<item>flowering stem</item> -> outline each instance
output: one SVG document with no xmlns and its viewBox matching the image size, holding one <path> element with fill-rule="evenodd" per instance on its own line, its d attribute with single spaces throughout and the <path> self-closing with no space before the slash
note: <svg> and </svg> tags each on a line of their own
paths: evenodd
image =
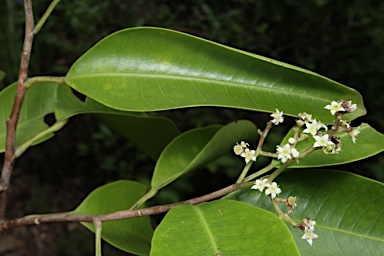
<svg viewBox="0 0 384 256">
<path fill-rule="evenodd" d="M 295 161 L 291 159 L 289 160 L 288 160 L 282 165 L 274 172 L 269 176 L 268 181 L 271 182 L 279 175 L 289 166 Z"/>
<path fill-rule="evenodd" d="M 262 151 L 260 151 L 260 155 L 263 156 L 274 158 L 276 158 L 279 156 L 275 153 L 268 152 Z"/>
<path fill-rule="evenodd" d="M 276 161 L 272 161 L 270 164 L 262 169 L 255 173 L 250 175 L 244 179 L 244 182 L 250 181 L 268 172 L 274 168 L 280 163 Z"/>
<path fill-rule="evenodd" d="M 300 157 L 298 158 L 303 158 L 307 155 L 313 152 L 319 148 L 313 148 L 315 147 L 311 146 L 309 147 L 305 150 L 301 152 L 300 153 Z"/>
<path fill-rule="evenodd" d="M 271 199 L 273 205 L 275 209 L 278 213 L 279 217 L 280 218 L 285 221 L 291 224 L 292 226 L 297 227 L 299 224 L 293 221 L 288 215 L 288 214 L 283 212 L 278 205 L 278 200 L 276 200 L 276 197 L 275 199 Z"/>
<path fill-rule="evenodd" d="M 244 168 L 241 174 L 237 180 L 236 183 L 242 183 L 244 180 L 244 178 L 248 172 L 253 162 L 254 161 L 251 161 L 247 163 Z"/>
<path fill-rule="evenodd" d="M 272 127 L 272 123 L 273 122 L 269 121 L 266 126 L 263 132 L 260 133 L 260 139 L 258 145 L 256 149 L 255 155 L 258 156 L 262 150 L 262 147 L 265 140 L 267 136 L 269 131 Z"/>
<path fill-rule="evenodd" d="M 330 138 L 331 137 L 338 131 L 340 122 L 343 115 L 343 113 L 342 112 L 338 112 L 335 118 L 335 122 L 328 134 L 329 134 Z"/>
</svg>

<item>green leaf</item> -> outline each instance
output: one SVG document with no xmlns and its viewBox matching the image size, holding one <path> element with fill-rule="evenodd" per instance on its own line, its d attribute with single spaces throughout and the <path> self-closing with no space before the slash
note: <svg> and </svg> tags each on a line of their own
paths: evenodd
<svg viewBox="0 0 384 256">
<path fill-rule="evenodd" d="M 225 126 L 213 125 L 188 131 L 175 138 L 163 151 L 156 165 L 151 183 L 152 189 L 157 190 L 165 186 L 187 172 L 200 168 L 225 154 L 231 152 L 234 145 L 241 140 L 252 141 L 258 137 L 257 128 L 252 122 L 243 120 L 231 123 Z"/>
<path fill-rule="evenodd" d="M 341 149 L 343 150 L 338 154 L 325 154 L 322 150 L 318 150 L 308 155 L 297 163 L 292 164 L 289 168 L 298 168 L 315 167 L 336 165 L 348 163 L 364 159 L 384 151 L 384 135 L 380 133 L 366 123 L 360 124 L 360 134 L 357 135 L 356 143 L 353 143 L 350 136 L 345 132 L 335 134 L 339 136 L 342 144 Z M 297 144 L 296 148 L 300 151 L 310 147 L 316 141 L 312 138 L 308 138 L 308 139 Z M 292 137 L 293 133 L 292 131 L 289 132 L 283 141 L 287 141 L 289 137 Z"/>
<path fill-rule="evenodd" d="M 157 159 L 166 145 L 180 133 L 174 122 L 167 118 L 159 116 L 149 116 L 145 113 L 129 112 L 112 109 L 93 100 L 87 97 L 84 103 L 73 95 L 69 87 L 65 85 L 60 85 L 58 89 L 58 100 L 55 109 L 55 115 L 58 120 L 66 119 L 74 115 L 89 113 L 93 113 L 113 129 L 117 131 L 123 136 L 134 143 L 145 153 L 154 159 Z"/>
<path fill-rule="evenodd" d="M 298 205 L 290 216 L 296 221 L 300 223 L 305 216 L 317 221 L 315 231 L 319 238 L 314 240 L 312 247 L 305 240 L 301 239 L 302 233 L 299 229 L 290 228 L 302 255 L 382 255 L 384 246 L 384 213 L 383 209 L 384 189 L 384 184 L 351 173 L 325 170 L 305 170 L 301 169 L 284 173 L 276 179 L 282 190 L 280 197 L 285 198 L 290 195 L 298 197 Z M 242 189 L 231 194 L 226 198 L 238 200 L 275 212 L 269 198 L 262 193 L 249 189 Z M 281 205 L 282 209 L 286 210 L 285 206 Z"/>
<path fill-rule="evenodd" d="M 199 106 L 218 106 L 272 112 L 277 108 L 289 115 L 295 116 L 301 112 L 307 112 L 326 123 L 331 123 L 334 119 L 324 107 L 333 100 L 352 100 L 359 108 L 345 117 L 348 121 L 365 114 L 362 98 L 358 92 L 318 74 L 271 59 L 248 53 L 175 31 L 156 28 L 133 28 L 117 32 L 103 39 L 74 63 L 67 75 L 66 82 L 76 90 L 112 108 L 130 111 L 150 111 Z"/>
<path fill-rule="evenodd" d="M 46 131 L 49 127 L 44 121 L 44 117 L 48 114 L 52 113 L 55 105 L 57 84 L 53 83 L 39 83 L 28 89 L 20 114 L 16 135 L 16 148 L 28 141 L 33 139 L 37 135 Z M 6 130 L 6 122 L 10 115 L 15 97 L 17 87 L 17 83 L 14 83 L 0 92 L 0 152 L 4 152 L 5 148 Z M 55 133 L 51 132 L 34 142 L 34 144 L 40 143 L 52 137 Z"/>
<path fill-rule="evenodd" d="M 6 74 L 5 72 L 0 70 L 0 82 L 3 80 Z"/>
<path fill-rule="evenodd" d="M 195 206 L 191 205 L 187 205 L 179 206 L 171 210 L 165 217 L 155 231 L 152 243 L 151 256 L 164 255 L 170 256 L 173 255 L 210 255 L 208 256 L 228 255 L 300 255 L 291 235 L 285 224 L 276 216 L 264 210 L 242 203 L 230 200 L 223 199 Z"/>
<path fill-rule="evenodd" d="M 146 191 L 146 186 L 138 182 L 123 180 L 113 182 L 100 187 L 91 192 L 88 196 L 72 213 L 77 214 L 97 215 L 110 213 L 122 210 L 128 210 Z M 143 217 L 103 222 L 101 235 L 104 240 L 116 247 L 124 251 L 140 255 L 148 255 L 150 251 L 150 245 L 153 233 L 149 216 L 145 216 Z M 92 223 L 81 223 L 93 232 L 95 231 Z"/>
</svg>

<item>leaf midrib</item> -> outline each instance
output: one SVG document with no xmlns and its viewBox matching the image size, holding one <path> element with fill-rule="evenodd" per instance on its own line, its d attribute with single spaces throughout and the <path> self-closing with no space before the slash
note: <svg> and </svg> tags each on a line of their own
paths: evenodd
<svg viewBox="0 0 384 256">
<path fill-rule="evenodd" d="M 200 78 L 188 76 L 170 75 L 159 74 L 135 73 L 136 74 L 130 73 L 97 73 L 93 74 L 76 75 L 67 77 L 67 81 L 69 81 L 81 78 L 87 78 L 108 76 L 109 77 L 117 76 L 126 77 L 136 77 L 143 78 L 141 77 L 167 79 L 185 81 L 192 81 L 208 83 L 211 82 L 223 85 L 231 85 L 234 87 L 250 86 L 255 87 L 260 90 L 269 91 L 275 91 L 275 92 L 287 94 L 299 96 L 317 100 L 328 104 L 329 100 L 324 99 L 317 97 L 312 96 L 308 94 L 298 93 L 291 91 L 287 91 L 282 89 L 280 90 L 270 87 L 265 87 L 255 84 L 236 82 L 219 80 L 215 79 L 205 78 Z"/>
<path fill-rule="evenodd" d="M 215 255 L 220 252 L 217 249 L 218 247 L 216 243 L 213 235 L 210 228 L 209 227 L 208 223 L 207 223 L 205 218 L 202 212 L 198 207 L 194 206 L 193 205 L 193 209 L 194 209 L 197 216 L 204 229 L 205 230 L 208 237 L 212 246 L 211 248 L 213 249 L 214 253 L 213 255 Z"/>
</svg>

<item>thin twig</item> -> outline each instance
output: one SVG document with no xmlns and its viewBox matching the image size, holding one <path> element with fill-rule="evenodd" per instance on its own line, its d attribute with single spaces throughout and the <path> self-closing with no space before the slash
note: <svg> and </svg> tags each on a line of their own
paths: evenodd
<svg viewBox="0 0 384 256">
<path fill-rule="evenodd" d="M 28 70 L 30 57 L 34 35 L 33 31 L 34 29 L 34 23 L 32 5 L 31 0 L 24 0 L 25 15 L 26 19 L 24 44 L 23 47 L 19 72 L 18 81 L 18 85 L 14 103 L 10 117 L 7 121 L 6 125 L 7 129 L 4 162 L 0 182 L 0 222 L 4 219 L 6 204 L 6 191 L 9 185 L 15 160 L 15 146 L 16 130 L 21 108 L 27 89 L 24 84 L 28 76 Z"/>
<path fill-rule="evenodd" d="M 36 25 L 34 30 L 34 34 L 37 34 L 40 30 L 56 6 L 60 1 L 61 0 L 53 0 L 42 17 L 41 18 Z"/>
<path fill-rule="evenodd" d="M 65 213 L 61 213 L 44 215 L 32 215 L 17 219 L 5 221 L 0 224 L 0 232 L 9 229 L 26 225 L 36 225 L 44 223 L 61 222 L 82 222 L 95 223 L 95 221 L 103 222 L 107 221 L 125 219 L 144 216 L 154 215 L 166 212 L 177 206 L 187 204 L 195 205 L 215 199 L 226 195 L 239 189 L 252 186 L 252 182 L 246 182 L 248 183 L 237 184 L 233 184 L 224 188 L 206 195 L 177 203 L 157 206 L 142 209 L 128 210 L 124 210 L 107 214 L 97 215 L 92 216 L 90 215 L 74 214 L 69 212 Z"/>
</svg>

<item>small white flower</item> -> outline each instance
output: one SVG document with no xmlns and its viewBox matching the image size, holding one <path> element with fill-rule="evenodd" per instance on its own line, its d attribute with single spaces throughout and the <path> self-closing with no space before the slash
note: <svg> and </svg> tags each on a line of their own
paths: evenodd
<svg viewBox="0 0 384 256">
<path fill-rule="evenodd" d="M 337 112 L 346 111 L 342 106 L 342 102 L 331 101 L 333 102 L 331 104 L 324 107 L 326 109 L 330 110 L 333 116 Z"/>
<path fill-rule="evenodd" d="M 311 114 L 307 114 L 306 112 L 302 113 L 299 113 L 298 115 L 299 119 L 300 119 L 306 122 L 312 122 L 312 116 Z"/>
<path fill-rule="evenodd" d="M 276 197 L 276 195 L 280 194 L 282 192 L 280 188 L 278 186 L 276 182 L 274 182 L 268 186 L 265 192 L 266 195 L 271 195 L 271 197 L 272 199 Z"/>
<path fill-rule="evenodd" d="M 241 155 L 241 156 L 245 158 L 245 162 L 247 163 L 251 161 L 252 159 L 252 161 L 256 161 L 256 157 L 255 152 L 256 154 L 255 150 L 249 150 L 247 147 Z"/>
<path fill-rule="evenodd" d="M 304 236 L 303 234 L 302 239 L 306 239 L 311 246 L 312 246 L 313 240 L 319 237 L 314 233 L 313 225 L 312 228 L 310 228 L 306 226 L 304 230 Z"/>
<path fill-rule="evenodd" d="M 258 189 L 261 193 L 267 185 L 268 179 L 258 179 L 255 181 L 255 185 L 252 186 L 251 189 Z"/>
<path fill-rule="evenodd" d="M 334 143 L 333 142 L 329 140 L 329 136 L 330 135 L 326 134 L 322 136 L 314 136 L 314 138 L 316 141 L 313 146 L 314 147 L 327 147 L 329 145 L 334 145 Z"/>
<path fill-rule="evenodd" d="M 299 153 L 296 148 L 291 148 L 291 156 L 294 158 L 298 158 L 300 154 Z"/>
<path fill-rule="evenodd" d="M 240 144 L 236 143 L 236 144 L 233 148 L 235 154 L 237 155 L 241 155 L 244 151 L 249 145 L 250 144 L 243 142 L 245 141 L 241 141 Z"/>
<path fill-rule="evenodd" d="M 288 143 L 292 145 L 296 143 L 296 139 L 292 137 L 291 137 L 288 139 Z"/>
<path fill-rule="evenodd" d="M 319 128 L 319 129 L 324 128 L 326 132 L 327 130 L 328 132 L 328 127 L 320 121 L 318 121 L 317 124 Z"/>
<path fill-rule="evenodd" d="M 314 230 L 314 226 L 316 225 L 316 221 L 315 220 L 311 220 L 311 219 L 307 217 L 303 219 L 303 222 L 309 229 Z"/>
<path fill-rule="evenodd" d="M 292 159 L 291 152 L 291 148 L 290 144 L 287 143 L 284 147 L 278 146 L 276 146 L 278 154 L 278 160 L 282 159 L 281 160 L 281 162 L 284 163 L 289 159 Z"/>
<path fill-rule="evenodd" d="M 284 119 L 282 110 L 281 112 L 277 109 L 275 110 L 277 111 L 269 116 L 273 117 L 273 119 L 274 120 L 270 121 L 276 125 L 280 124 L 278 123 L 283 123 Z"/>
<path fill-rule="evenodd" d="M 309 133 L 313 135 L 314 136 L 316 135 L 318 131 L 321 127 L 321 124 L 317 123 L 316 119 L 313 119 L 311 123 L 307 122 L 305 123 L 306 127 L 307 128 L 303 130 L 303 133 Z"/>
<path fill-rule="evenodd" d="M 351 138 L 353 143 L 356 143 L 356 139 L 357 135 L 361 132 L 359 130 L 360 126 L 358 127 L 357 128 L 352 130 L 353 131 L 348 132 L 348 134 Z"/>
<path fill-rule="evenodd" d="M 243 153 L 244 149 L 239 145 L 235 145 L 233 148 L 235 154 L 237 155 L 241 155 Z"/>
<path fill-rule="evenodd" d="M 349 123 L 344 120 L 340 120 L 340 126 L 347 128 L 345 129 L 350 129 L 351 128 L 350 123 Z"/>
</svg>

